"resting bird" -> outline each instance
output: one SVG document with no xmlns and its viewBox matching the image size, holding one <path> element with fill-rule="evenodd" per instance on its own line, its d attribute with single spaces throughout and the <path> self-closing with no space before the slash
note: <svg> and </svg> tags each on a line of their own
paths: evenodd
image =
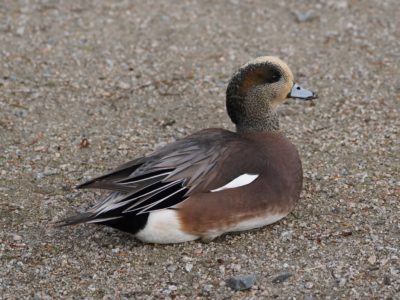
<svg viewBox="0 0 400 300">
<path fill-rule="evenodd" d="M 299 86 L 294 81 L 292 72 L 284 62 L 277 57 L 265 56 L 254 59 L 240 68 L 232 77 L 226 90 L 226 105 L 229 116 L 236 127 L 236 132 L 220 129 L 205 129 L 167 145 L 145 157 L 138 158 L 121 166 L 109 173 L 79 185 L 78 188 L 97 188 L 111 191 L 104 199 L 84 213 L 66 219 L 60 222 L 60 226 L 84 223 L 91 223 L 109 226 L 132 234 L 141 241 L 152 243 L 177 243 L 199 239 L 209 241 L 225 233 L 243 231 L 261 227 L 278 221 L 292 211 L 298 201 L 302 187 L 302 165 L 296 148 L 283 134 L 279 129 L 277 107 L 288 98 L 296 98 L 306 100 L 317 98 L 316 94 Z"/>
</svg>

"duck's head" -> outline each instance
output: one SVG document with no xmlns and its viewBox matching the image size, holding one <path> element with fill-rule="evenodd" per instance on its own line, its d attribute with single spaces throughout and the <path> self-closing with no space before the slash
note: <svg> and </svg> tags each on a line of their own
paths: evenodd
<svg viewBox="0 0 400 300">
<path fill-rule="evenodd" d="M 236 125 L 238 131 L 248 132 L 249 131 L 262 131 L 275 130 L 279 128 L 279 122 L 276 112 L 276 108 L 288 98 L 294 98 L 308 100 L 317 98 L 316 93 L 303 88 L 295 83 L 292 72 L 285 62 L 276 57 L 270 56 L 264 56 L 255 59 L 242 66 L 233 76 L 228 85 L 226 96 L 227 111 L 231 119 Z"/>
</svg>

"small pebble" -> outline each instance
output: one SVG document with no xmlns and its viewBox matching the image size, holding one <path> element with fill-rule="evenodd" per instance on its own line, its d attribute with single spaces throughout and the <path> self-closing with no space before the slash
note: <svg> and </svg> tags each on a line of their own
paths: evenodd
<svg viewBox="0 0 400 300">
<path fill-rule="evenodd" d="M 118 85 L 119 88 L 124 89 L 125 89 L 125 90 L 130 88 L 130 85 L 127 83 L 123 82 L 119 82 Z"/>
<path fill-rule="evenodd" d="M 45 167 L 43 174 L 45 176 L 50 176 L 59 174 L 60 171 L 58 169 L 47 167 Z"/>
<path fill-rule="evenodd" d="M 377 259 L 375 255 L 371 255 L 368 259 L 368 262 L 371 264 L 375 264 Z"/>
<path fill-rule="evenodd" d="M 249 289 L 253 286 L 256 281 L 256 277 L 255 274 L 250 274 L 246 275 L 240 275 L 233 277 L 230 278 L 226 280 L 226 285 L 230 287 L 232 289 L 237 291 Z"/>
<path fill-rule="evenodd" d="M 187 272 L 191 272 L 191 271 L 193 268 L 193 264 L 192 263 L 188 263 L 185 265 L 185 269 Z"/>
<path fill-rule="evenodd" d="M 14 241 L 18 241 L 22 240 L 22 237 L 20 235 L 14 234 L 12 237 Z"/>
<path fill-rule="evenodd" d="M 286 281 L 292 276 L 294 275 L 291 273 L 283 273 L 285 274 L 281 274 L 277 276 L 272 279 L 272 283 L 276 284 L 285 282 Z"/>
<path fill-rule="evenodd" d="M 42 179 L 45 175 L 44 174 L 43 172 L 38 172 L 35 174 L 35 178 L 38 180 Z"/>
<path fill-rule="evenodd" d="M 178 289 L 177 286 L 173 285 L 169 285 L 168 288 L 168 289 L 172 291 L 176 291 Z"/>
<path fill-rule="evenodd" d="M 210 293 L 212 291 L 213 287 L 213 285 L 209 284 L 205 284 L 203 287 L 203 291 L 207 293 Z"/>
<path fill-rule="evenodd" d="M 311 21 L 317 17 L 313 14 L 314 13 L 310 11 L 304 12 L 296 11 L 292 11 L 292 13 L 295 17 L 295 20 L 300 23 L 303 22 Z"/>
<path fill-rule="evenodd" d="M 285 242 L 289 241 L 293 238 L 292 237 L 293 232 L 291 231 L 283 231 L 281 234 L 281 240 Z"/>
<path fill-rule="evenodd" d="M 314 284 L 311 282 L 306 282 L 304 286 L 305 286 L 306 289 L 310 289 L 313 288 Z"/>
<path fill-rule="evenodd" d="M 21 26 L 22 27 L 18 27 L 16 31 L 16 33 L 18 36 L 22 36 L 23 35 L 25 31 L 25 27 Z"/>
<path fill-rule="evenodd" d="M 177 270 L 177 266 L 172 264 L 171 264 L 167 266 L 167 270 L 172 273 L 176 271 Z"/>
<path fill-rule="evenodd" d="M 347 281 L 345 278 L 337 278 L 336 280 L 336 284 L 337 283 L 339 287 L 341 287 L 345 286 L 345 285 Z"/>
</svg>

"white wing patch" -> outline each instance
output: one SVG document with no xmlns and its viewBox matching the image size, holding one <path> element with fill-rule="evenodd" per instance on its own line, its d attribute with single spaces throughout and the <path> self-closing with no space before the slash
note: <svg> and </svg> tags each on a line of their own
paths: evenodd
<svg viewBox="0 0 400 300">
<path fill-rule="evenodd" d="M 211 190 L 211 192 L 215 192 L 222 191 L 222 190 L 235 188 L 249 184 L 258 178 L 259 174 L 247 174 L 247 173 L 241 175 L 225 185 L 219 188 Z"/>
</svg>

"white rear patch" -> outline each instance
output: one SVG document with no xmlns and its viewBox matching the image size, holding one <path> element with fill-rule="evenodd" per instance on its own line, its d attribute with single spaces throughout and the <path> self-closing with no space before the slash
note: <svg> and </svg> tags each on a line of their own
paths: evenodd
<svg viewBox="0 0 400 300">
<path fill-rule="evenodd" d="M 241 175 L 225 185 L 219 188 L 211 190 L 211 192 L 215 192 L 222 191 L 222 190 L 236 188 L 242 186 L 247 185 L 254 181 L 260 175 L 256 174 L 247 174 L 247 173 Z"/>
<path fill-rule="evenodd" d="M 136 238 L 144 242 L 153 243 L 177 243 L 194 240 L 200 238 L 197 236 L 185 233 L 181 229 L 181 225 L 176 211 L 172 209 L 163 209 L 161 210 L 153 211 L 149 213 L 149 216 L 145 227 L 136 234 Z"/>
</svg>

